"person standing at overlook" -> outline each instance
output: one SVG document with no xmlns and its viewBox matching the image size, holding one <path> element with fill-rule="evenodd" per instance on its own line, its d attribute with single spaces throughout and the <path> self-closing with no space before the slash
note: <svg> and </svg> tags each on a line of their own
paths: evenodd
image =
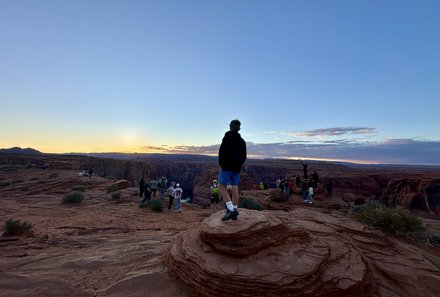
<svg viewBox="0 0 440 297">
<path fill-rule="evenodd" d="M 167 178 L 164 176 L 162 176 L 159 181 L 159 185 L 160 199 L 163 200 L 164 200 L 165 194 L 167 183 Z"/>
<path fill-rule="evenodd" d="M 171 211 L 171 209 L 174 199 L 175 182 L 173 181 L 170 186 L 167 190 L 169 198 L 168 212 L 169 211 Z"/>
<path fill-rule="evenodd" d="M 158 188 L 159 183 L 158 182 L 156 177 L 154 177 L 154 179 L 150 182 L 150 186 L 152 194 L 152 197 L 155 198 L 156 192 Z"/>
<path fill-rule="evenodd" d="M 305 163 L 301 163 L 303 167 L 303 171 L 304 177 L 306 180 L 308 177 L 308 171 L 307 173 L 308 169 L 307 170 L 308 165 Z"/>
<path fill-rule="evenodd" d="M 241 127 L 240 120 L 236 119 L 230 122 L 230 130 L 226 132 L 222 140 L 219 150 L 219 164 L 221 168 L 218 180 L 220 194 L 225 199 L 227 210 L 221 221 L 225 221 L 231 219 L 236 220 L 239 213 L 237 211 L 239 195 L 238 186 L 241 169 L 247 157 L 247 152 L 246 143 L 238 132 Z M 232 200 L 225 186 L 230 183 L 232 190 Z"/>
</svg>

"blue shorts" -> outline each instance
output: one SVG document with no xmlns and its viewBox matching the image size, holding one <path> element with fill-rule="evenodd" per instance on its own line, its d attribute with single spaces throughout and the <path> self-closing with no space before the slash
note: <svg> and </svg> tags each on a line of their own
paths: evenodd
<svg viewBox="0 0 440 297">
<path fill-rule="evenodd" d="M 232 186 L 238 186 L 239 181 L 239 177 L 240 173 L 225 171 L 221 170 L 218 179 L 220 184 L 227 185 L 228 183 Z"/>
</svg>

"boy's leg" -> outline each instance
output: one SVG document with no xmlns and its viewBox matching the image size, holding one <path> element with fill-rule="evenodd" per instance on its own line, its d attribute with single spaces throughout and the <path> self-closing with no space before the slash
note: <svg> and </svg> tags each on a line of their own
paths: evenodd
<svg viewBox="0 0 440 297">
<path fill-rule="evenodd" d="M 225 185 L 224 185 L 220 183 L 219 186 L 219 190 L 221 194 L 221 195 L 225 200 L 225 202 L 227 202 L 231 201 L 231 197 L 230 197 L 229 193 L 226 188 Z"/>
<path fill-rule="evenodd" d="M 238 185 L 234 186 L 232 186 L 232 201 L 234 206 L 237 206 L 238 204 L 239 196 Z"/>
<path fill-rule="evenodd" d="M 227 209 L 225 214 L 221 220 L 224 221 L 228 220 L 233 218 L 234 210 L 233 202 L 232 202 L 228 192 L 224 184 L 219 184 L 219 190 L 222 196 L 225 200 Z"/>
</svg>

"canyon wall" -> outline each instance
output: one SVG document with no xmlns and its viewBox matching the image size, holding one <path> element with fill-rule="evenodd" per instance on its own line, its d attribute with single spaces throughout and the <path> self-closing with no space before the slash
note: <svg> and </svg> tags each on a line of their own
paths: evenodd
<svg viewBox="0 0 440 297">
<path fill-rule="evenodd" d="M 81 171 L 93 168 L 95 174 L 104 177 L 111 177 L 128 180 L 132 186 L 137 186 L 141 177 L 152 179 L 165 175 L 169 182 L 174 181 L 179 182 L 184 191 L 183 197 L 192 199 L 194 203 L 207 207 L 210 203 L 210 186 L 213 180 L 218 178 L 219 168 L 216 158 L 204 158 L 197 156 L 173 157 L 129 160 L 122 159 L 101 158 L 86 156 L 43 154 L 39 155 L 7 154 L 1 153 L 0 158 L 0 170 L 14 170 L 14 168 L 39 168 L 51 170 L 66 169 Z M 308 161 L 309 174 L 316 169 L 320 178 L 320 186 L 316 194 L 324 193 L 323 186 L 331 179 L 334 188 L 333 193 L 344 199 L 352 200 L 356 198 L 367 199 L 378 199 L 390 206 L 400 205 L 406 208 L 416 208 L 439 214 L 440 169 L 433 167 L 400 166 L 396 167 L 384 166 L 363 166 L 349 165 L 326 162 Z M 264 182 L 270 187 L 275 187 L 275 180 L 281 177 L 295 178 L 296 175 L 303 176 L 301 161 L 281 160 L 246 160 L 240 179 L 239 190 L 249 190 L 254 188 L 257 183 Z"/>
</svg>

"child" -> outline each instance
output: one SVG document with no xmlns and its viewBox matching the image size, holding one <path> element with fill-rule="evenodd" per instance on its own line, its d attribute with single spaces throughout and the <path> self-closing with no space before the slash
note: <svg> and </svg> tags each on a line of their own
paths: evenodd
<svg viewBox="0 0 440 297">
<path fill-rule="evenodd" d="M 216 210 L 216 204 L 220 203 L 219 202 L 219 198 L 218 185 L 216 180 L 214 180 L 212 186 L 210 187 L 211 193 L 211 204 L 212 212 L 213 214 Z"/>
</svg>

